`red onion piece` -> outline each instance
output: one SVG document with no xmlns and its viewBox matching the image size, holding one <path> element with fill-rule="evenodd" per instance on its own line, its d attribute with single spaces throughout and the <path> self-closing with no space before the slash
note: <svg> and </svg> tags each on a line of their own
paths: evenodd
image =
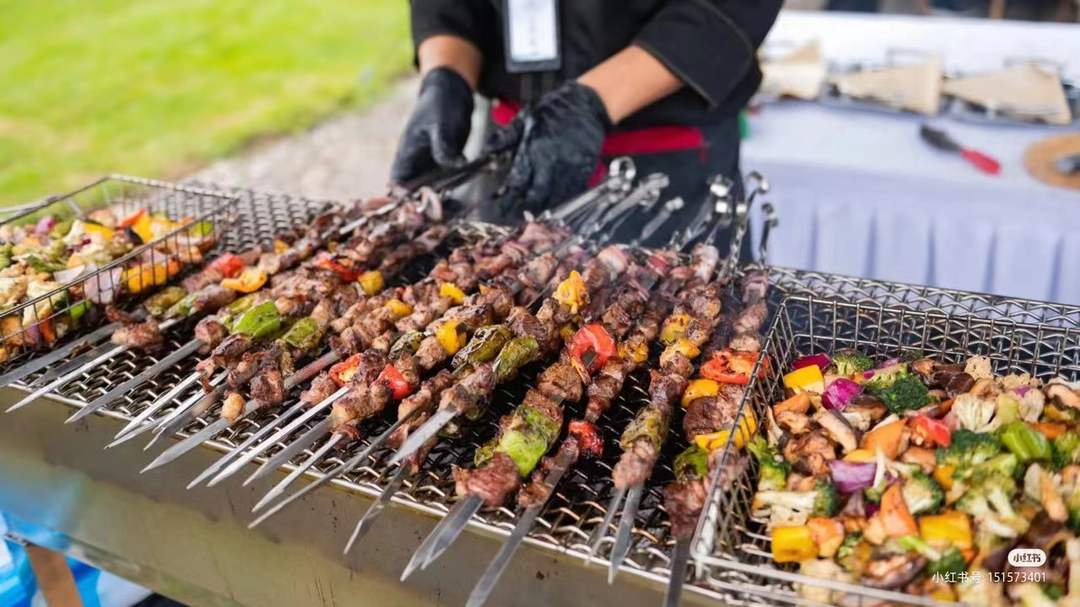
<svg viewBox="0 0 1080 607">
<path fill-rule="evenodd" d="M 1022 398 L 1031 390 L 1031 386 L 1027 385 L 1023 385 L 1015 388 L 1012 391 L 1020 397 Z"/>
<path fill-rule="evenodd" d="M 119 266 L 96 276 L 91 277 L 83 282 L 84 290 L 87 299 L 96 303 L 106 305 L 112 303 L 119 286 L 120 277 L 123 271 Z"/>
<path fill-rule="evenodd" d="M 792 366 L 793 370 L 796 370 L 813 365 L 814 366 L 818 366 L 822 373 L 829 367 L 831 361 L 829 357 L 823 353 L 822 353 L 801 357 L 794 362 Z"/>
<path fill-rule="evenodd" d="M 899 364 L 902 361 L 898 358 L 890 358 L 877 366 L 876 369 L 880 370 L 881 369 L 885 369 Z"/>
<path fill-rule="evenodd" d="M 867 501 L 865 507 L 865 511 L 867 519 L 868 518 L 874 515 L 880 509 L 880 505 L 872 502 Z"/>
<path fill-rule="evenodd" d="M 863 390 L 861 385 L 851 380 L 844 378 L 837 378 L 835 381 L 831 382 L 825 390 L 822 397 L 822 403 L 827 409 L 837 411 L 842 411 L 847 403 L 862 393 Z"/>
<path fill-rule="evenodd" d="M 841 460 L 834 460 L 829 463 L 833 484 L 840 493 L 849 494 L 872 486 L 875 479 L 877 464 L 873 462 L 858 463 Z"/>
<path fill-rule="evenodd" d="M 34 233 L 39 236 L 47 236 L 56 224 L 55 218 L 51 216 L 47 216 L 40 219 L 35 226 Z"/>
<path fill-rule="evenodd" d="M 73 281 L 84 273 L 87 267 L 86 265 L 81 265 L 74 268 L 70 268 L 53 273 L 53 276 L 56 281 L 62 284 L 67 284 Z"/>
</svg>

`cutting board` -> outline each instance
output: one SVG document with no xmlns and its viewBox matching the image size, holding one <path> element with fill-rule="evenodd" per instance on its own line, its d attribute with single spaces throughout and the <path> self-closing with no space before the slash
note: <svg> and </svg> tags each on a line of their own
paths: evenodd
<svg viewBox="0 0 1080 607">
<path fill-rule="evenodd" d="M 897 104 L 903 109 L 927 115 L 936 115 L 940 107 L 942 84 L 942 64 L 940 56 L 933 55 L 923 63 L 833 75 L 829 80 L 841 93 L 856 98 L 879 101 L 889 105 Z"/>
<path fill-rule="evenodd" d="M 1065 175 L 1057 171 L 1054 166 L 1055 161 L 1059 158 L 1076 154 L 1080 154 L 1080 133 L 1070 133 L 1044 139 L 1032 144 L 1025 153 L 1024 161 L 1028 172 L 1035 178 L 1050 185 L 1066 188 L 1080 190 L 1080 174 Z"/>
<path fill-rule="evenodd" d="M 997 108 L 1015 118 L 1024 119 L 1030 116 L 1033 121 L 1037 118 L 1050 124 L 1067 125 L 1073 121 L 1060 76 L 1037 65 L 1028 64 L 1000 71 L 949 80 L 945 82 L 943 89 L 945 95 L 987 107 Z M 1038 113 L 1028 114 L 1023 110 L 1033 110 Z M 1012 112 L 1012 107 L 1018 111 Z"/>
</svg>

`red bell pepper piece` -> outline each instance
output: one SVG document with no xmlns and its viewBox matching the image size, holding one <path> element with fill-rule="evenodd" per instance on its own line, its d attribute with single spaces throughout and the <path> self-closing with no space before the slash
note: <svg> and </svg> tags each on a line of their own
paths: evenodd
<svg viewBox="0 0 1080 607">
<path fill-rule="evenodd" d="M 362 268 L 357 268 L 354 260 L 346 256 L 336 255 L 326 252 L 318 254 L 314 261 L 314 265 L 319 268 L 337 273 L 344 282 L 351 282 L 356 280 L 363 272 Z"/>
<path fill-rule="evenodd" d="M 147 213 L 147 209 L 144 207 L 138 210 L 133 214 L 122 220 L 117 224 L 117 227 L 122 229 L 132 227 Z"/>
<path fill-rule="evenodd" d="M 242 272 L 245 267 L 243 260 L 238 255 L 230 253 L 225 253 L 209 264 L 209 267 L 219 271 L 223 274 L 224 278 L 234 278 Z"/>
<path fill-rule="evenodd" d="M 593 457 L 598 458 L 602 455 L 604 443 L 595 425 L 585 420 L 574 420 L 569 423 L 568 429 L 568 433 L 576 439 L 581 453 Z"/>
<path fill-rule="evenodd" d="M 701 366 L 700 375 L 709 379 L 728 384 L 745 385 L 749 383 L 750 377 L 758 358 L 758 353 L 732 350 L 729 347 L 715 353 L 712 359 L 706 362 Z M 759 379 L 766 375 L 769 369 L 769 360 L 767 357 L 762 360 L 762 364 L 758 372 Z"/>
<path fill-rule="evenodd" d="M 947 424 L 943 421 L 932 418 L 924 414 L 921 414 L 911 418 L 910 423 L 911 429 L 915 436 L 921 438 L 924 445 L 934 445 L 948 448 L 951 444 L 951 432 Z"/>
<path fill-rule="evenodd" d="M 610 334 L 601 324 L 593 323 L 584 326 L 573 336 L 570 346 L 571 357 L 579 362 L 592 373 L 598 371 L 606 363 L 608 359 L 616 354 L 616 345 Z"/>
<path fill-rule="evenodd" d="M 351 380 L 358 370 L 361 357 L 361 354 L 354 354 L 344 361 L 336 364 L 331 367 L 329 373 L 332 380 L 340 387 L 346 385 Z"/>
<path fill-rule="evenodd" d="M 392 397 L 396 400 L 401 399 L 408 395 L 412 392 L 411 387 L 401 374 L 392 364 L 388 364 L 376 379 L 376 382 L 384 384 L 392 390 Z"/>
</svg>

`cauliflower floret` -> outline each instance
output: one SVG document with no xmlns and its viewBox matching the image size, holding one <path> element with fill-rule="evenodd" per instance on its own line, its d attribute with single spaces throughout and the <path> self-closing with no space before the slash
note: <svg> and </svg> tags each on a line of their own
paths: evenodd
<svg viewBox="0 0 1080 607">
<path fill-rule="evenodd" d="M 1000 425 L 1000 421 L 995 419 L 996 403 L 994 399 L 984 399 L 969 393 L 965 393 L 956 397 L 947 418 L 953 418 L 958 423 L 958 427 L 981 433 L 994 431 Z"/>
<path fill-rule="evenodd" d="M 818 579 L 835 581 L 845 583 L 855 583 L 854 576 L 842 569 L 834 560 L 818 559 L 813 559 L 800 562 L 800 574 Z M 795 584 L 796 590 L 801 598 L 815 603 L 836 605 L 846 596 L 843 592 L 811 584 Z"/>
<path fill-rule="evenodd" d="M 1026 373 L 1018 374 L 1015 373 L 1004 376 L 995 378 L 995 382 L 1001 392 L 1011 391 L 1016 388 L 1026 386 L 1034 388 L 1039 388 L 1042 384 L 1042 380 L 1038 378 L 1033 378 L 1030 374 Z"/>
<path fill-rule="evenodd" d="M 965 372 L 977 381 L 978 380 L 992 377 L 992 371 L 990 358 L 976 355 L 969 358 L 965 366 Z"/>
</svg>

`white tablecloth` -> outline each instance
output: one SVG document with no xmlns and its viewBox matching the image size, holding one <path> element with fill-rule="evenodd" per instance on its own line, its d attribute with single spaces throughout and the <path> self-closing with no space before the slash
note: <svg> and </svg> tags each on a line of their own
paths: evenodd
<svg viewBox="0 0 1080 607">
<path fill-rule="evenodd" d="M 1000 177 L 985 176 L 958 157 L 933 150 L 917 136 L 922 118 L 838 110 L 800 101 L 768 105 L 760 115 L 751 117 L 751 135 L 743 144 L 743 169 L 764 172 L 774 188 L 769 198 L 780 212 L 781 228 L 769 245 L 771 264 L 889 280 L 1080 304 L 1080 192 L 1051 188 L 1031 178 L 1023 168 L 1022 154 L 1032 142 L 1070 129 L 1032 126 L 976 125 L 946 119 L 938 122 L 964 145 L 989 153 L 1003 163 Z M 1008 57 L 1044 57 L 1067 63 L 1066 76 L 1080 79 L 1080 26 L 967 20 L 784 12 L 770 36 L 779 41 L 820 40 L 826 58 L 843 62 L 882 61 L 888 48 L 914 48 L 943 53 L 947 70 L 995 69 Z"/>
</svg>

